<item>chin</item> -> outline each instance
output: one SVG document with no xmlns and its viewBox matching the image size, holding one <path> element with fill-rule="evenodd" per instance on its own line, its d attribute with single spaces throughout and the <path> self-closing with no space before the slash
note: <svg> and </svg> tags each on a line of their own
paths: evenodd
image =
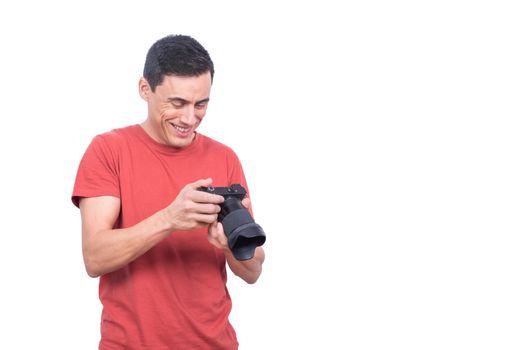
<svg viewBox="0 0 524 350">
<path fill-rule="evenodd" d="M 175 138 L 170 138 L 169 143 L 169 145 L 175 148 L 183 148 L 189 146 L 192 142 L 192 138 L 185 139 Z"/>
</svg>

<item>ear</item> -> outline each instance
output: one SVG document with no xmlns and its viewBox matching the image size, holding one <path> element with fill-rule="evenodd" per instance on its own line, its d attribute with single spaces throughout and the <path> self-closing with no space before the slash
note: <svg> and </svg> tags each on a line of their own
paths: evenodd
<svg viewBox="0 0 524 350">
<path fill-rule="evenodd" d="M 148 101 L 149 99 L 149 97 L 152 92 L 150 86 L 148 82 L 145 78 L 141 77 L 139 81 L 139 93 L 143 100 Z"/>
</svg>

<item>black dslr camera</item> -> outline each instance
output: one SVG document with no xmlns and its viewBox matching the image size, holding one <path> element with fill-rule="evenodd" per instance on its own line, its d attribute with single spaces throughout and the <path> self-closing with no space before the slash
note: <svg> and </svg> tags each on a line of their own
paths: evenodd
<svg viewBox="0 0 524 350">
<path fill-rule="evenodd" d="M 246 195 L 246 190 L 239 184 L 234 184 L 229 187 L 199 187 L 198 190 L 209 193 L 224 196 L 224 202 L 220 205 L 221 209 L 218 215 L 218 221 L 222 223 L 225 233 L 228 238 L 228 244 L 234 256 L 238 260 L 248 260 L 252 258 L 256 247 L 263 245 L 266 239 L 264 231 L 259 225 L 255 223 L 252 217 L 246 208 L 242 205 L 241 201 Z"/>
</svg>

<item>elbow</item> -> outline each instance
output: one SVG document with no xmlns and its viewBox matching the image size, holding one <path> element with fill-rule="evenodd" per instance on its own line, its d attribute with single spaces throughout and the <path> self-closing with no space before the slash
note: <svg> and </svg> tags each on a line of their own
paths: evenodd
<svg viewBox="0 0 524 350">
<path fill-rule="evenodd" d="M 99 270 L 94 263 L 89 261 L 86 259 L 85 259 L 84 263 L 86 271 L 89 277 L 94 278 L 96 278 L 100 276 L 101 274 Z"/>
<path fill-rule="evenodd" d="M 89 277 L 94 278 L 96 278 L 102 275 L 102 273 L 100 269 L 100 267 L 96 260 L 85 248 L 83 252 L 84 263 L 85 269 Z"/>
<path fill-rule="evenodd" d="M 244 278 L 244 281 L 248 284 L 252 285 L 255 284 L 258 279 L 258 276 L 257 276 L 253 278 Z"/>
<path fill-rule="evenodd" d="M 257 271 L 252 271 L 249 273 L 239 276 L 242 280 L 243 280 L 248 284 L 252 285 L 256 283 L 259 278 L 261 274 L 261 270 Z"/>
<path fill-rule="evenodd" d="M 100 277 L 101 274 L 97 272 L 96 271 L 91 269 L 86 266 L 86 271 L 89 277 L 93 278 L 97 278 Z"/>
</svg>

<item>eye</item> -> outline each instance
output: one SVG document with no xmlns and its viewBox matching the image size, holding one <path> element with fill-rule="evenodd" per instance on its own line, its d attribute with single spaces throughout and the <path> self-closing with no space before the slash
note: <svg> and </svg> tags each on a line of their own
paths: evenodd
<svg viewBox="0 0 524 350">
<path fill-rule="evenodd" d="M 200 109 L 200 110 L 205 108 L 207 106 L 207 102 L 199 102 L 201 103 L 197 103 L 195 106 L 196 109 Z"/>
</svg>

